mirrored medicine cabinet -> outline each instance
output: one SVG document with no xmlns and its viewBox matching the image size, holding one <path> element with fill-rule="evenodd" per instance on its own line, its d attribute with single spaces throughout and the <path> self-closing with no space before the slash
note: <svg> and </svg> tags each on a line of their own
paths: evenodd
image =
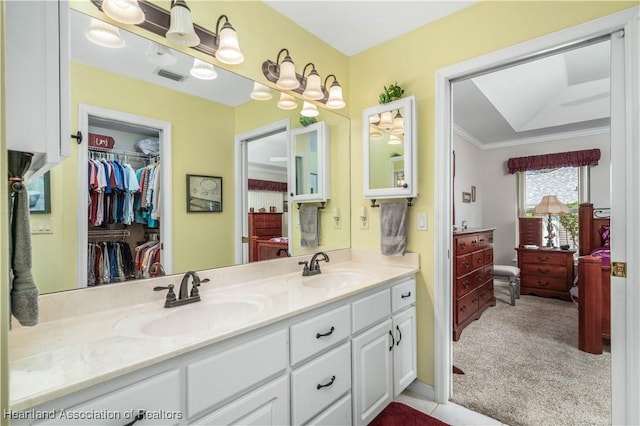
<svg viewBox="0 0 640 426">
<path fill-rule="evenodd" d="M 299 203 L 310 202 L 326 202 L 329 198 L 328 171 L 328 146 L 326 126 L 324 122 L 318 122 L 307 126 L 291 130 L 290 156 L 289 154 L 290 167 L 289 184 L 291 201 Z"/>
<path fill-rule="evenodd" d="M 363 112 L 363 193 L 365 198 L 370 199 L 401 198 L 415 198 L 418 193 L 415 95 L 366 109 Z"/>
</svg>

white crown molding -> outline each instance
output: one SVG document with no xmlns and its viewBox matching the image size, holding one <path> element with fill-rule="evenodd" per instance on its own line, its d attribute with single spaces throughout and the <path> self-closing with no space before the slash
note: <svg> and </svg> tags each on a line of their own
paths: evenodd
<svg viewBox="0 0 640 426">
<path fill-rule="evenodd" d="M 469 133 L 464 129 L 458 125 L 454 123 L 453 126 L 453 132 L 464 139 L 472 145 L 481 150 L 487 149 L 482 142 Z"/>
</svg>

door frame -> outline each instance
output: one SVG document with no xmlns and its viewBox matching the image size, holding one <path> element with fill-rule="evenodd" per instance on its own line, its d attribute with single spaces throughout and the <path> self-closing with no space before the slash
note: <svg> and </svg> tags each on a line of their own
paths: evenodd
<svg viewBox="0 0 640 426">
<path fill-rule="evenodd" d="M 234 175 L 235 187 L 239 194 L 234 200 L 235 214 L 234 226 L 235 232 L 235 242 L 234 246 L 235 260 L 236 264 L 248 263 L 248 244 L 242 242 L 242 236 L 248 236 L 248 162 L 247 143 L 252 141 L 280 131 L 286 132 L 286 140 L 290 141 L 291 120 L 286 118 L 252 130 L 239 134 L 234 137 Z M 292 225 L 291 220 L 288 220 L 288 235 L 292 235 Z M 288 252 L 291 253 L 291 240 L 289 240 Z M 288 170 L 290 167 L 290 161 L 288 160 Z"/>
<path fill-rule="evenodd" d="M 93 117 L 117 121 L 158 130 L 161 164 L 160 170 L 162 194 L 160 228 L 160 233 L 162 245 L 161 254 L 161 263 L 167 275 L 173 274 L 173 238 L 172 167 L 172 124 L 169 122 L 86 104 L 79 104 L 78 119 L 79 129 L 85 137 L 86 142 L 78 147 L 78 252 L 80 256 L 78 264 L 78 287 L 86 287 L 86 281 L 87 267 L 88 223 L 86 219 L 87 215 L 88 196 L 87 187 L 88 171 L 87 167 L 88 153 L 89 117 Z"/>
<path fill-rule="evenodd" d="M 451 290 L 452 270 L 452 218 L 451 214 L 452 128 L 451 81 L 519 61 L 543 52 L 624 30 L 624 78 L 619 83 L 624 94 L 624 104 L 612 105 L 612 168 L 622 182 L 612 185 L 612 233 L 618 241 L 618 247 L 612 246 L 612 255 L 616 262 L 640 258 L 640 248 L 635 239 L 625 237 L 640 235 L 640 189 L 637 184 L 640 179 L 640 173 L 635 165 L 640 164 L 640 148 L 637 143 L 640 135 L 640 27 L 638 21 L 640 7 L 635 7 L 611 15 L 437 70 L 435 80 L 436 86 L 435 179 L 437 183 L 435 190 L 435 227 L 434 310 L 435 378 L 434 391 L 436 403 L 448 403 L 452 389 L 452 300 Z M 638 264 L 627 263 L 627 278 L 612 278 L 612 424 L 640 424 L 640 370 L 636 362 L 640 357 L 640 290 L 638 286 Z M 613 159 L 615 150 L 618 150 L 617 160 Z M 438 251 L 437 247 L 448 247 Z M 612 82 L 615 77 L 612 69 Z"/>
</svg>

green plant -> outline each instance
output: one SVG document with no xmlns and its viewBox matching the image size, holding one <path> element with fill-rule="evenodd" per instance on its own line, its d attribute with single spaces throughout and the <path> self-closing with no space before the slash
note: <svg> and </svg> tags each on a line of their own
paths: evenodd
<svg viewBox="0 0 640 426">
<path fill-rule="evenodd" d="M 317 122 L 317 119 L 314 117 L 310 117 L 300 116 L 299 119 L 300 124 L 303 126 L 307 126 L 313 124 Z"/>
<path fill-rule="evenodd" d="M 559 222 L 562 226 L 567 232 L 571 238 L 574 247 L 577 247 L 576 239 L 578 235 L 579 229 L 579 218 L 577 213 L 570 213 L 568 214 L 559 216 Z M 578 203 L 574 202 L 567 205 L 570 208 L 574 208 L 578 207 Z"/>
<path fill-rule="evenodd" d="M 399 99 L 404 93 L 404 89 L 401 88 L 397 83 L 390 84 L 389 87 L 384 86 L 384 91 L 379 96 L 379 103 L 382 104 L 388 103 L 395 100 Z"/>
</svg>

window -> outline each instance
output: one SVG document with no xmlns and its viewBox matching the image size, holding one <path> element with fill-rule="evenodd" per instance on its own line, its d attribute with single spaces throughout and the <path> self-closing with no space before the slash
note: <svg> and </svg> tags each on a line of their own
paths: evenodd
<svg viewBox="0 0 640 426">
<path fill-rule="evenodd" d="M 571 214 L 561 219 L 557 216 L 552 217 L 553 230 L 552 235 L 553 246 L 568 245 L 575 249 L 577 245 L 577 216 L 579 203 L 583 202 L 582 195 L 587 184 L 588 166 L 581 167 L 564 167 L 540 170 L 530 170 L 518 172 L 519 188 L 518 196 L 519 208 L 519 217 L 525 217 L 530 216 L 534 208 L 542 199 L 546 195 L 556 195 L 558 199 L 569 207 Z M 543 246 L 547 241 L 547 218 L 544 218 L 542 226 Z"/>
</svg>

